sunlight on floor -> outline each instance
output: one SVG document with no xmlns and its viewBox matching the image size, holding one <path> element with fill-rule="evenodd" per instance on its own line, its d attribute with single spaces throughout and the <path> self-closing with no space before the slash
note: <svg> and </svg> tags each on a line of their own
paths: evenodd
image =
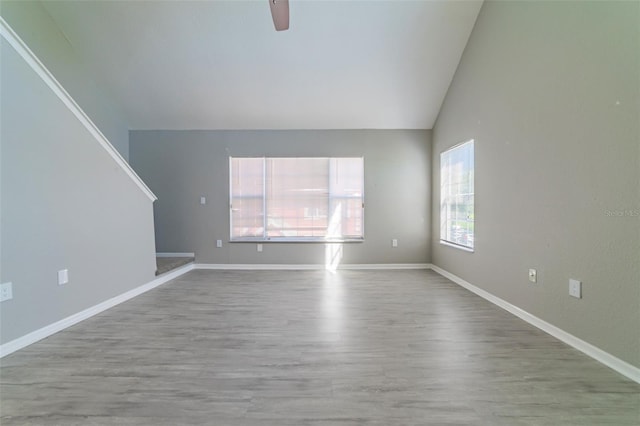
<svg viewBox="0 0 640 426">
<path fill-rule="evenodd" d="M 325 269 L 330 272 L 335 273 L 342 259 L 343 255 L 343 245 L 340 243 L 327 243 L 325 250 Z"/>
<path fill-rule="evenodd" d="M 322 318 L 321 328 L 323 333 L 340 333 L 343 327 L 344 313 L 344 286 L 340 276 L 336 276 L 324 281 L 322 288 L 321 302 Z"/>
<path fill-rule="evenodd" d="M 343 245 L 340 243 L 327 243 L 325 250 L 325 269 L 331 272 L 335 273 L 343 257 Z M 340 239 L 342 236 L 342 205 L 338 203 L 331 217 L 327 231 L 327 239 Z"/>
</svg>

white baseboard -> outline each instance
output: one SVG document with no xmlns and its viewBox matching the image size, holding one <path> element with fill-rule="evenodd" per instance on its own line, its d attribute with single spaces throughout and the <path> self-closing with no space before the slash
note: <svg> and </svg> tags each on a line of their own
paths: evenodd
<svg viewBox="0 0 640 426">
<path fill-rule="evenodd" d="M 65 329 L 121 303 L 122 303 L 163 284 L 193 269 L 194 264 L 188 264 L 160 276 L 148 283 L 107 300 L 63 319 L 8 342 L 0 346 L 0 358 L 5 356 Z"/>
<path fill-rule="evenodd" d="M 431 265 L 431 269 L 443 276 L 492 303 L 504 309 L 514 315 L 565 343 L 582 352 L 633 381 L 640 383 L 640 369 L 614 356 L 543 320 L 500 298 L 435 265 Z"/>
<path fill-rule="evenodd" d="M 196 264 L 194 269 L 223 270 L 322 270 L 329 269 L 326 265 L 320 264 Z M 430 264 L 422 263 L 410 264 L 342 264 L 337 267 L 338 270 L 405 270 L 426 269 L 430 269 Z"/>
<path fill-rule="evenodd" d="M 342 264 L 338 266 L 337 270 L 423 270 L 430 269 L 430 264 L 424 263 L 398 263 L 394 264 Z"/>
<path fill-rule="evenodd" d="M 195 264 L 195 269 L 212 270 L 320 270 L 325 268 L 324 265 L 300 264 Z"/>
<path fill-rule="evenodd" d="M 195 253 L 181 253 L 175 252 L 177 253 L 167 252 L 163 252 L 161 253 L 156 253 L 156 257 L 164 258 L 165 257 L 195 257 Z"/>
</svg>

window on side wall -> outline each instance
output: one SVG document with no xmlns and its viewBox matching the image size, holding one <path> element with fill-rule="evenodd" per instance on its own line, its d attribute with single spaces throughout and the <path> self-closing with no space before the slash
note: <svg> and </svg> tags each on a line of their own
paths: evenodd
<svg viewBox="0 0 640 426">
<path fill-rule="evenodd" d="M 463 249 L 473 251 L 474 247 L 474 139 L 455 146 L 441 153 L 440 164 L 441 171 L 440 180 L 440 242 Z"/>
<path fill-rule="evenodd" d="M 299 242 L 364 240 L 364 158 L 245 158 L 231 157 L 230 162 L 230 241 L 288 241 Z"/>
</svg>

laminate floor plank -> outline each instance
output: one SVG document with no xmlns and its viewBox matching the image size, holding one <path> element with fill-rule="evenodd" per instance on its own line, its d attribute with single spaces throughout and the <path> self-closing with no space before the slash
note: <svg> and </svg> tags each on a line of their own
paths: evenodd
<svg viewBox="0 0 640 426">
<path fill-rule="evenodd" d="M 280 426 L 423 425 L 640 425 L 640 386 L 552 337 L 430 271 L 242 271 L 194 270 L 164 285 L 0 360 L 0 424 L 5 425 L 276 425 Z"/>
</svg>

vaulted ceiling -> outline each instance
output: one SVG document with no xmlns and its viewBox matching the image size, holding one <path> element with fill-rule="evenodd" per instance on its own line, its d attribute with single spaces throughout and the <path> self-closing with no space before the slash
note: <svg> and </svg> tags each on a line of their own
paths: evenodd
<svg viewBox="0 0 640 426">
<path fill-rule="evenodd" d="M 291 29 L 283 32 L 274 31 L 267 0 L 254 1 L 44 1 L 44 5 L 74 48 L 120 104 L 132 129 L 427 129 L 432 128 L 481 6 L 481 1 L 316 1 L 290 0 Z"/>
</svg>

